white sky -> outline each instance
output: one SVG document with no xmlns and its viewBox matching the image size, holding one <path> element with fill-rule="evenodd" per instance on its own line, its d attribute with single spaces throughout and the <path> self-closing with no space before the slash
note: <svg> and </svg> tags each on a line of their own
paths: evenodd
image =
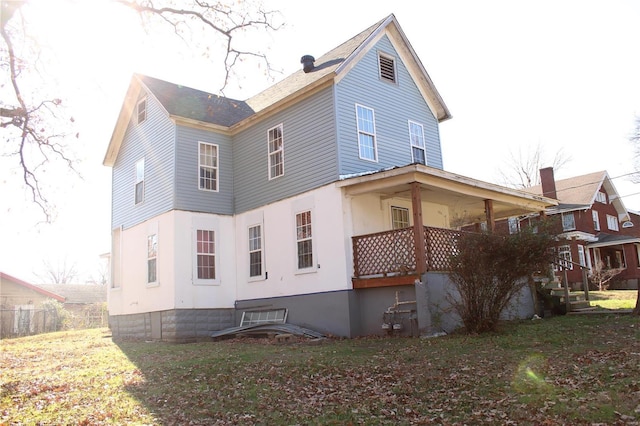
<svg viewBox="0 0 640 426">
<path fill-rule="evenodd" d="M 311 2 L 296 0 L 265 0 L 268 9 L 280 10 L 286 26 L 271 36 L 248 37 L 248 43 L 269 46 L 271 65 L 284 71 L 277 80 L 299 69 L 302 54 L 319 56 L 393 12 L 454 117 L 440 125 L 445 170 L 498 184 L 498 168 L 504 168 L 511 154 L 540 144 L 550 159 L 560 147 L 573 160 L 555 174 L 558 179 L 607 169 L 627 208 L 640 211 L 639 186 L 617 177 L 633 172 L 633 149 L 627 140 L 636 114 L 640 114 L 640 2 L 632 0 L 572 1 L 423 0 L 367 1 L 328 0 Z M 56 221 L 52 224 L 37 223 L 43 218 L 22 190 L 20 175 L 4 161 L 0 170 L 0 271 L 37 283 L 45 260 L 52 264 L 75 262 L 83 280 L 97 271 L 99 255 L 110 250 L 110 169 L 101 165 L 131 74 L 137 72 L 215 93 L 222 83 L 220 60 L 193 54 L 185 43 L 175 43 L 167 32 L 146 37 L 136 24 L 136 20 L 105 0 L 76 0 L 73 10 L 63 1 L 31 0 L 38 39 L 57 62 L 49 68 L 78 127 L 80 138 L 71 142 L 83 180 L 52 173 L 50 198 L 56 205 Z M 225 90 L 228 97 L 245 99 L 274 83 L 260 71 L 247 67 L 239 72 L 245 77 Z"/>
</svg>

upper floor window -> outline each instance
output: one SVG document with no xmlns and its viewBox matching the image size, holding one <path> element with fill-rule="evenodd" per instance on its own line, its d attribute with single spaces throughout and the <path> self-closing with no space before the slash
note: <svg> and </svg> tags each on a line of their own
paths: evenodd
<svg viewBox="0 0 640 426">
<path fill-rule="evenodd" d="M 147 242 L 147 284 L 157 283 L 157 257 L 158 243 L 157 234 L 148 235 Z"/>
<path fill-rule="evenodd" d="M 426 164 L 426 152 L 425 145 L 424 130 L 422 124 L 417 123 L 409 120 L 409 128 L 410 140 L 412 152 L 412 157 L 413 163 L 417 163 Z"/>
<path fill-rule="evenodd" d="M 256 225 L 249 228 L 249 277 L 259 277 L 263 275 L 262 260 L 262 244 L 261 225 Z"/>
<path fill-rule="evenodd" d="M 619 227 L 618 220 L 615 216 L 609 215 L 607 215 L 607 226 L 609 230 L 619 231 Z"/>
<path fill-rule="evenodd" d="M 378 56 L 379 70 L 379 74 L 381 79 L 389 82 L 396 83 L 397 81 L 396 77 L 395 60 L 393 57 L 379 52 Z"/>
<path fill-rule="evenodd" d="M 146 120 L 147 112 L 147 106 L 146 97 L 138 102 L 136 110 L 137 120 L 137 124 L 140 124 Z"/>
<path fill-rule="evenodd" d="M 218 146 L 210 143 L 199 142 L 199 190 L 218 191 Z"/>
<path fill-rule="evenodd" d="M 196 232 L 196 249 L 197 263 L 196 267 L 197 271 L 197 279 L 202 280 L 212 280 L 216 278 L 215 261 L 215 232 L 212 230 L 206 230 L 198 229 Z"/>
<path fill-rule="evenodd" d="M 600 231 L 599 216 L 597 211 L 593 210 L 592 211 L 592 215 L 594 230 L 596 231 Z"/>
<path fill-rule="evenodd" d="M 357 125 L 358 135 L 359 157 L 366 160 L 377 161 L 376 135 L 375 130 L 375 125 L 374 110 L 360 105 L 356 105 Z"/>
<path fill-rule="evenodd" d="M 297 265 L 298 269 L 304 269 L 313 267 L 313 255 L 312 232 L 311 211 L 306 211 L 301 213 L 296 214 L 296 233 L 297 255 Z"/>
<path fill-rule="evenodd" d="M 400 229 L 405 228 L 410 226 L 409 213 L 409 209 L 393 206 L 391 206 L 392 229 Z"/>
<path fill-rule="evenodd" d="M 607 197 L 605 193 L 601 191 L 598 191 L 596 195 L 596 201 L 602 203 L 607 203 Z"/>
<path fill-rule="evenodd" d="M 144 158 L 136 162 L 135 171 L 136 175 L 135 176 L 135 204 L 143 203 L 144 197 Z"/>
<path fill-rule="evenodd" d="M 572 212 L 568 212 L 566 213 L 562 213 L 562 219 L 563 231 L 573 230 L 576 228 L 575 223 L 574 213 Z"/>
<path fill-rule="evenodd" d="M 281 124 L 268 130 L 268 146 L 269 180 L 283 175 L 284 171 L 284 162 L 283 139 L 283 125 Z"/>
</svg>

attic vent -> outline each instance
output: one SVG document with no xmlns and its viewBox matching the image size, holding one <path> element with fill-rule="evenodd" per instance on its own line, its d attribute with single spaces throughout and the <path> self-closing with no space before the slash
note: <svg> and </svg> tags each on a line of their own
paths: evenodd
<svg viewBox="0 0 640 426">
<path fill-rule="evenodd" d="M 379 61 L 379 66 L 380 78 L 391 82 L 396 84 L 395 67 L 395 60 L 391 57 L 381 54 L 378 55 Z"/>
</svg>

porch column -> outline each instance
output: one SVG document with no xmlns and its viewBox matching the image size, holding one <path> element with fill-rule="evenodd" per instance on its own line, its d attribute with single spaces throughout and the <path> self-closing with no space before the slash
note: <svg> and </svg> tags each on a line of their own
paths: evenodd
<svg viewBox="0 0 640 426">
<path fill-rule="evenodd" d="M 412 206 L 413 216 L 414 238 L 414 242 L 416 251 L 415 255 L 416 259 L 416 271 L 420 277 L 426 272 L 426 261 L 425 238 L 423 222 L 421 199 L 421 186 L 419 182 L 414 182 L 411 184 Z"/>
<path fill-rule="evenodd" d="M 493 200 L 489 199 L 484 200 L 485 206 L 485 212 L 487 224 L 487 229 L 492 232 L 495 231 L 495 220 L 493 206 Z"/>
</svg>

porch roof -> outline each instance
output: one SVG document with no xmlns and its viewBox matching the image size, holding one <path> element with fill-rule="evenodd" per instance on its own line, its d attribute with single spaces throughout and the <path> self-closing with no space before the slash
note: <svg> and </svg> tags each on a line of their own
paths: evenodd
<svg viewBox="0 0 640 426">
<path fill-rule="evenodd" d="M 603 247 L 619 245 L 635 243 L 640 243 L 640 237 L 619 235 L 615 235 L 603 233 L 598 235 L 596 242 L 590 243 L 588 245 L 589 248 Z"/>
<path fill-rule="evenodd" d="M 347 194 L 354 195 L 377 193 L 383 197 L 411 197 L 411 184 L 416 181 L 420 184 L 422 200 L 449 206 L 451 217 L 461 226 L 486 220 L 485 200 L 492 200 L 495 219 L 497 219 L 544 211 L 547 207 L 559 205 L 556 200 L 539 195 L 478 180 L 420 164 L 413 164 L 405 166 L 355 175 L 343 176 L 336 186 L 344 188 Z"/>
</svg>

